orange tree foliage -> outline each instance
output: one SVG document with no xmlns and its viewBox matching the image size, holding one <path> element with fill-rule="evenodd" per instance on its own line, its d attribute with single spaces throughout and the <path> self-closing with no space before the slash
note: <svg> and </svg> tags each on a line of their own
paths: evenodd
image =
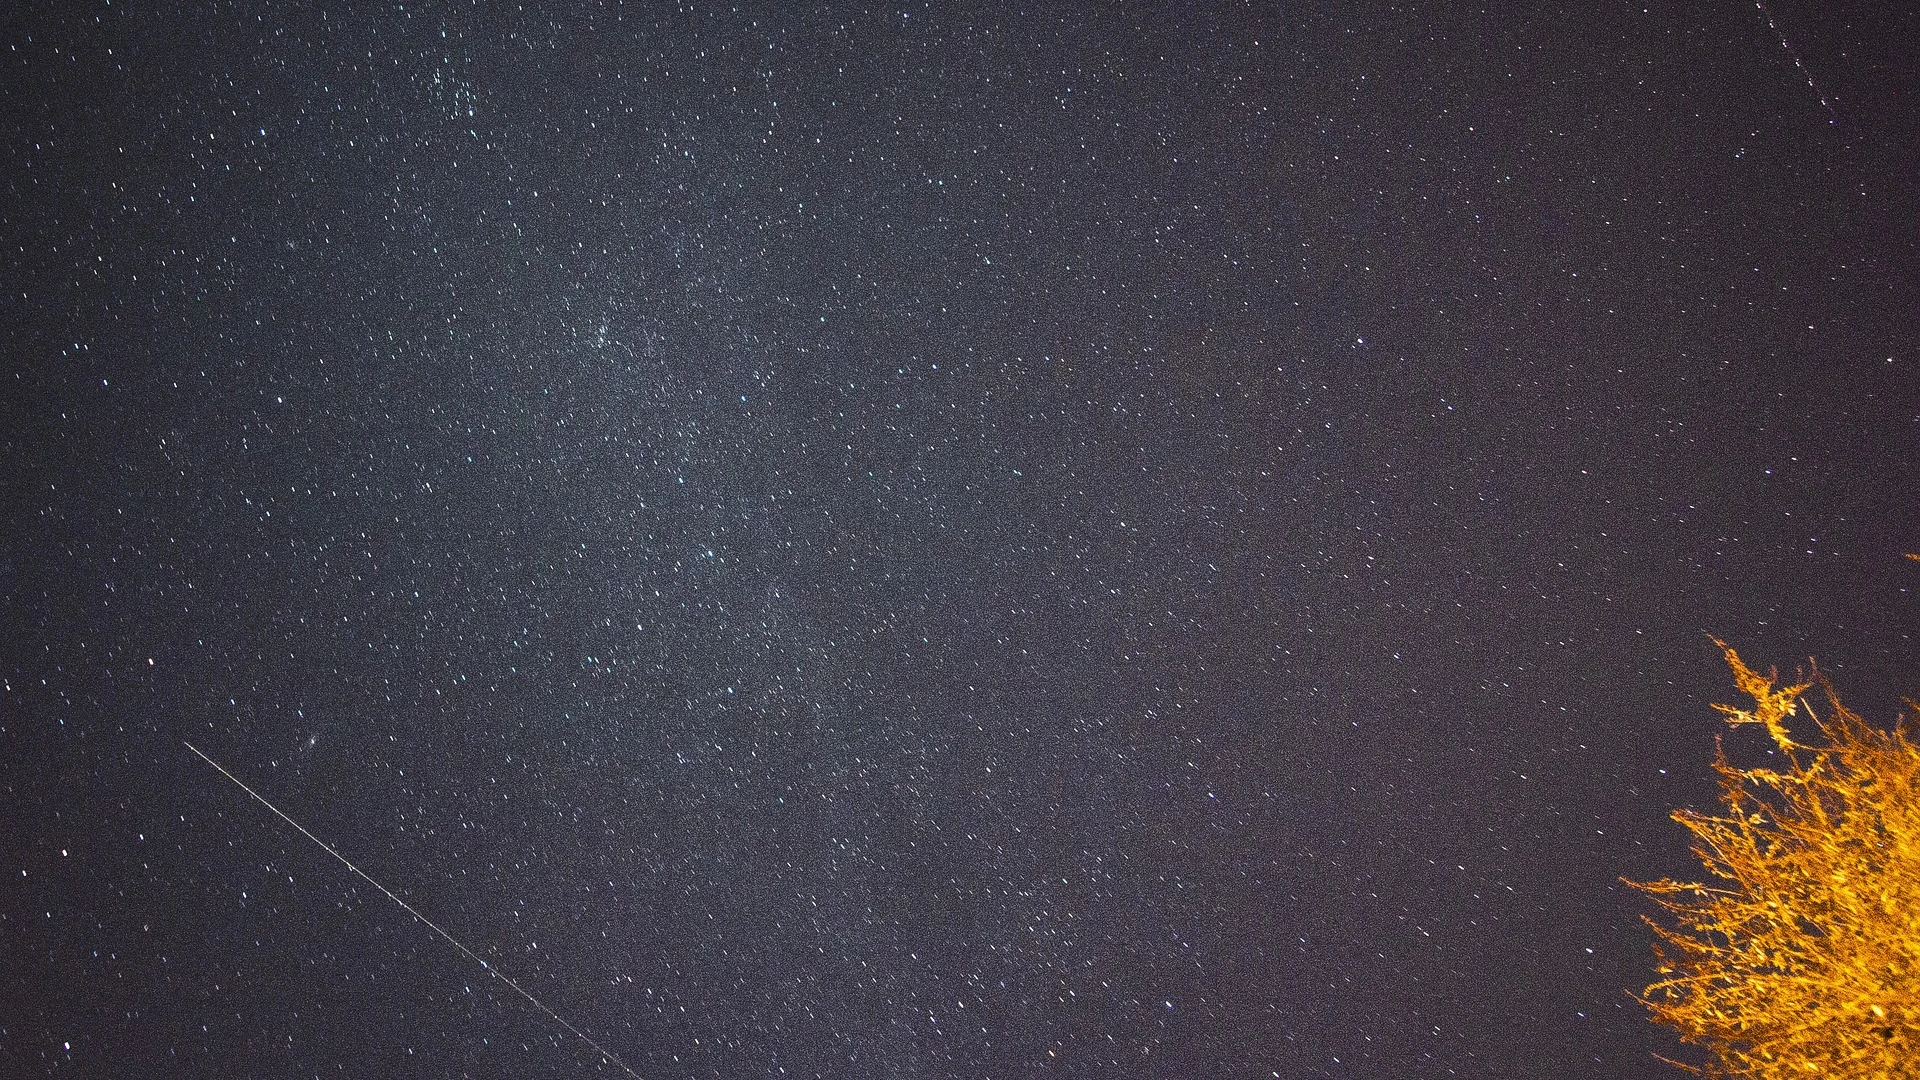
<svg viewBox="0 0 1920 1080">
<path fill-rule="evenodd" d="M 1668 916 L 1656 922 L 1659 978 L 1639 996 L 1655 1018 L 1707 1052 L 1703 1075 L 1731 1080 L 1780 1080 L 1820 1076 L 1854 1078 L 1920 1077 L 1920 750 L 1901 723 L 1889 732 L 1873 727 L 1842 705 L 1825 679 L 1815 675 L 1827 693 L 1824 720 L 1801 698 L 1812 682 L 1779 687 L 1777 673 L 1761 676 L 1744 665 L 1733 649 L 1718 641 L 1751 708 L 1717 707 L 1730 725 L 1761 725 L 1774 744 L 1774 768 L 1736 768 L 1721 747 L 1715 757 L 1725 806 L 1719 816 L 1680 810 L 1672 816 L 1693 834 L 1693 847 L 1713 881 L 1629 883 L 1653 896 Z M 1804 709 L 1821 735 L 1812 746 L 1794 741 L 1785 722 Z"/>
</svg>

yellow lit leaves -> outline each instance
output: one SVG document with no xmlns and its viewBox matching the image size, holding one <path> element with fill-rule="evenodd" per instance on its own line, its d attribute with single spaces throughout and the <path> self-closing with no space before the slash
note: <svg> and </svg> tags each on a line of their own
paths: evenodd
<svg viewBox="0 0 1920 1080">
<path fill-rule="evenodd" d="M 1784 720 L 1795 713 L 1798 699 L 1812 684 L 1802 683 L 1776 689 L 1777 670 L 1764 677 L 1747 667 L 1740 659 L 1734 649 L 1718 639 L 1712 639 L 1720 647 L 1733 670 L 1736 684 L 1740 691 L 1755 699 L 1756 707 L 1750 711 L 1716 703 L 1713 707 L 1724 715 L 1730 725 L 1762 723 L 1781 750 L 1791 750 L 1797 747 L 1788 736 Z"/>
<path fill-rule="evenodd" d="M 1860 1080 L 1920 1076 L 1920 993 L 1913 974 L 1920 971 L 1920 752 L 1901 725 L 1881 731 L 1844 707 L 1826 685 L 1826 719 L 1806 711 L 1821 735 L 1816 746 L 1794 742 L 1787 728 L 1811 682 L 1779 687 L 1777 674 L 1755 673 L 1719 641 L 1740 690 L 1754 701 L 1752 708 L 1717 706 L 1729 724 L 1764 725 L 1785 765 L 1771 769 L 1735 767 L 1722 749 L 1715 755 L 1724 804 L 1718 816 L 1680 810 L 1672 816 L 1694 835 L 1693 851 L 1721 886 L 1665 880 L 1633 884 L 1653 898 L 1668 918 L 1655 922 L 1658 979 L 1639 996 L 1657 1019 L 1706 1052 L 1703 1074 L 1733 1080 L 1779 1080 L 1816 1075 Z"/>
</svg>

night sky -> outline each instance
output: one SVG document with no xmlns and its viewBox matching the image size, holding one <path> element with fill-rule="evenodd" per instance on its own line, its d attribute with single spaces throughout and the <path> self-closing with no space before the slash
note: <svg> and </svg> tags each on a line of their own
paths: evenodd
<svg viewBox="0 0 1920 1080">
<path fill-rule="evenodd" d="M 1867 2 L 1152 6 L 578 4 L 142 5 L 77 0 L 7 17 L 0 52 L 0 1075 L 558 1078 L 626 1075 L 190 752 L 187 740 L 646 1078 L 1661 1078 L 1682 1049 L 1628 995 L 1653 977 L 1646 900 L 1616 880 L 1692 873 L 1673 806 L 1712 806 L 1713 702 L 1733 699 L 1711 632 L 1761 667 L 1817 657 L 1861 711 L 1884 720 L 1920 685 L 1920 454 L 1920 18 Z"/>
</svg>

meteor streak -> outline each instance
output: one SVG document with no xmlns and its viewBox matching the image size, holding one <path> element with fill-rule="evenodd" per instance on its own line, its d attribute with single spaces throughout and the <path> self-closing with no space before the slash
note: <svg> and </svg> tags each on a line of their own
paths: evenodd
<svg viewBox="0 0 1920 1080">
<path fill-rule="evenodd" d="M 598 1043 L 546 1005 L 508 976 L 500 971 L 381 883 L 362 870 L 333 847 L 301 825 L 197 747 L 183 740 L 186 747 L 273 813 L 332 856 L 353 873 L 393 901 L 403 910 L 478 964 L 490 975 L 504 983 L 549 1018 L 588 1045 L 606 1061 L 618 1067 L 635 1080 L 643 1079 L 618 1056 Z"/>
</svg>

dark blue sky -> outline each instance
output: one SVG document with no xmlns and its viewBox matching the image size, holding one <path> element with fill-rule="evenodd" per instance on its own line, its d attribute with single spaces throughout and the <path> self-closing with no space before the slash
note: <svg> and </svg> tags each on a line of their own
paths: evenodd
<svg viewBox="0 0 1920 1080">
<path fill-rule="evenodd" d="M 382 5 L 346 8 L 73 4 L 4 24 L 0 305 L 0 614 L 0 1070 L 10 1075 L 624 1076 L 193 756 L 196 745 L 646 1077 L 1665 1077 L 1651 1052 L 1684 1056 L 1627 995 L 1652 977 L 1645 901 L 1616 880 L 1690 872 L 1673 806 L 1711 803 L 1712 702 L 1733 692 L 1707 630 L 1762 666 L 1816 655 L 1859 709 L 1883 719 L 1915 685 L 1917 339 L 1920 21 L 1866 3 L 1769 7 L 1695 4 L 899 7 Z"/>
</svg>

